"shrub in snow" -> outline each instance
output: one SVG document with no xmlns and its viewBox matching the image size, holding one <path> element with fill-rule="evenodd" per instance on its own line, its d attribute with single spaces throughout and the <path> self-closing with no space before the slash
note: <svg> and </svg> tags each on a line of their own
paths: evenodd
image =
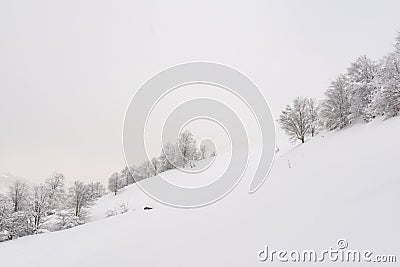
<svg viewBox="0 0 400 267">
<path fill-rule="evenodd" d="M 106 211 L 105 216 L 106 218 L 114 216 L 121 214 L 123 214 L 129 211 L 129 207 L 127 202 L 120 202 L 116 208 L 112 209 Z"/>
<path fill-rule="evenodd" d="M 114 216 L 118 214 L 116 210 L 114 209 L 110 210 L 107 210 L 105 214 L 105 217 L 108 218 Z"/>
<path fill-rule="evenodd" d="M 57 230 L 62 230 L 72 228 L 76 226 L 84 224 L 84 222 L 78 215 L 77 217 L 73 211 L 63 210 L 65 211 L 61 211 L 56 214 L 56 224 Z"/>
<path fill-rule="evenodd" d="M 8 218 L 7 226 L 5 230 L 7 231 L 10 239 L 12 239 L 28 235 L 30 235 L 35 233 L 34 222 L 33 224 L 32 218 L 28 212 L 23 211 L 19 211 L 11 214 Z"/>
</svg>

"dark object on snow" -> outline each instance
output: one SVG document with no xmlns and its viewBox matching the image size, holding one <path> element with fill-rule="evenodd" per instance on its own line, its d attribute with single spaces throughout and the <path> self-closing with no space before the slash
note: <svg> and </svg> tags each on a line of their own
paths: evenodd
<svg viewBox="0 0 400 267">
<path fill-rule="evenodd" d="M 145 205 L 144 210 L 152 210 L 154 208 L 146 206 Z"/>
</svg>

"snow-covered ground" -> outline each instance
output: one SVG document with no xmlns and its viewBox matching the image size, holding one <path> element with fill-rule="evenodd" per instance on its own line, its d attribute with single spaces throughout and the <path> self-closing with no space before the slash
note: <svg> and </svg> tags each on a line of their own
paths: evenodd
<svg viewBox="0 0 400 267">
<path fill-rule="evenodd" d="M 226 197 L 213 205 L 196 209 L 178 209 L 159 204 L 147 196 L 135 185 L 125 188 L 116 196 L 108 195 L 98 201 L 92 209 L 89 223 L 69 230 L 26 237 L 0 244 L 0 261 L 2 266 L 171 266 L 255 266 L 270 265 L 270 262 L 259 262 L 257 253 L 267 245 L 271 249 L 323 250 L 334 246 L 339 238 L 347 239 L 350 249 L 370 250 L 377 254 L 396 255 L 399 262 L 400 218 L 399 210 L 400 196 L 399 152 L 400 146 L 400 118 L 383 121 L 378 120 L 368 124 L 355 126 L 342 131 L 322 134 L 302 145 L 287 151 L 282 150 L 278 153 L 268 179 L 257 193 L 250 195 L 248 189 L 252 173 L 248 172 L 238 186 Z M 118 206 L 122 202 L 128 203 L 130 212 L 104 219 L 105 212 Z M 166 174 L 172 179 L 184 181 L 186 176 L 175 170 Z M 223 156 L 218 156 L 214 166 L 218 166 L 224 162 Z M 335 262 L 337 266 L 347 266 L 353 264 Z M 154 210 L 144 211 L 143 206 L 152 206 Z M 309 266 L 309 263 L 296 263 L 295 266 Z M 250 171 L 257 162 L 250 161 Z"/>
</svg>

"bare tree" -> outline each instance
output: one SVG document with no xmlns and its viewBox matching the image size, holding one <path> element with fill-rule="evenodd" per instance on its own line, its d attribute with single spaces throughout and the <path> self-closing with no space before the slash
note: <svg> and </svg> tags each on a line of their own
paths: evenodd
<svg viewBox="0 0 400 267">
<path fill-rule="evenodd" d="M 312 126 L 311 120 L 310 119 L 308 107 L 309 103 L 308 99 L 306 98 L 297 97 L 293 102 L 293 106 L 287 105 L 281 115 L 280 114 L 279 122 L 282 128 L 289 136 L 292 141 L 299 140 L 303 143 L 305 142 L 305 138 L 310 134 Z"/>
<path fill-rule="evenodd" d="M 88 190 L 88 194 L 91 199 L 94 200 L 95 200 L 101 197 L 105 194 L 105 187 L 99 182 L 91 182 L 86 185 Z"/>
<path fill-rule="evenodd" d="M 84 208 L 88 207 L 92 200 L 89 196 L 88 192 L 88 188 L 83 182 L 79 181 L 75 181 L 73 185 L 69 190 L 70 207 L 73 209 L 74 213 L 75 216 L 80 217 L 84 216 Z"/>
<path fill-rule="evenodd" d="M 160 162 L 158 157 L 153 157 L 151 160 L 152 169 L 153 173 L 152 171 L 152 176 L 158 175 L 159 174 L 161 170 L 159 169 L 161 169 Z"/>
<path fill-rule="evenodd" d="M 13 208 L 14 212 L 18 212 L 22 209 L 22 205 L 26 203 L 28 196 L 28 186 L 23 182 L 19 180 L 17 180 L 9 189 L 8 195 L 10 198 L 13 204 Z"/>
<path fill-rule="evenodd" d="M 308 98 L 307 101 L 307 110 L 310 122 L 310 133 L 313 138 L 318 132 L 319 114 L 319 108 L 317 102 L 314 98 Z"/>
<path fill-rule="evenodd" d="M 118 172 L 114 172 L 109 179 L 108 184 L 109 182 L 108 187 L 110 191 L 111 191 L 116 195 L 119 189 L 123 188 L 124 184 L 124 182 L 121 176 Z"/>
<path fill-rule="evenodd" d="M 135 181 L 133 175 L 132 176 L 131 171 L 134 171 L 135 167 L 131 166 L 133 167 L 124 167 L 121 171 L 121 177 L 124 182 L 125 186 L 127 186 L 134 183 Z"/>
<path fill-rule="evenodd" d="M 33 187 L 32 192 L 31 211 L 32 215 L 34 218 L 34 229 L 35 231 L 39 229 L 41 223 L 44 216 L 50 207 L 49 197 L 51 192 L 46 186 L 42 185 L 37 185 Z"/>
</svg>

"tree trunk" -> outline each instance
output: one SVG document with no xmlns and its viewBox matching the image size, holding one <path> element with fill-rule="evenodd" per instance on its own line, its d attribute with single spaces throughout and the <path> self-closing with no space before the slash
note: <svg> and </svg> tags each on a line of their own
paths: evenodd
<svg viewBox="0 0 400 267">
<path fill-rule="evenodd" d="M 75 212 L 75 216 L 78 216 L 79 210 L 79 203 L 77 200 L 76 205 Z"/>
</svg>

